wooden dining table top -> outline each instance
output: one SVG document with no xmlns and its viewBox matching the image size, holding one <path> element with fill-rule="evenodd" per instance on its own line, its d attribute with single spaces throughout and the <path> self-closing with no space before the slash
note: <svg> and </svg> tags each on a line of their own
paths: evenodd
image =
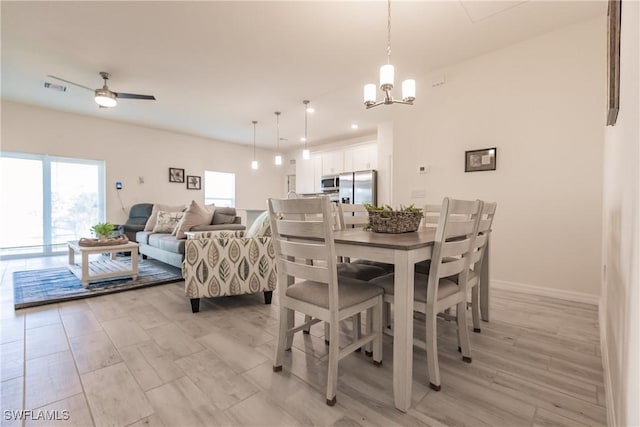
<svg viewBox="0 0 640 427">
<path fill-rule="evenodd" d="M 335 243 L 343 244 L 362 245 L 391 249 L 407 250 L 418 249 L 424 247 L 433 246 L 435 238 L 435 228 L 423 228 L 418 231 L 405 233 L 380 233 L 358 229 L 352 229 L 335 231 L 333 235 Z"/>
</svg>

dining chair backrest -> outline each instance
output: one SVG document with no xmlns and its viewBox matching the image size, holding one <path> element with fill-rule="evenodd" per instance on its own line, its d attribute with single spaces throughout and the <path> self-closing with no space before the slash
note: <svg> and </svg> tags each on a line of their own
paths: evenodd
<svg viewBox="0 0 640 427">
<path fill-rule="evenodd" d="M 427 287 L 427 301 L 437 301 L 437 295 L 440 279 L 452 276 L 458 275 L 458 284 L 462 292 L 466 292 L 466 283 L 473 250 L 480 220 L 483 202 L 479 200 L 473 201 L 460 200 L 445 198 L 441 208 L 433 249 Z"/>
<path fill-rule="evenodd" d="M 346 204 L 340 203 L 338 205 L 340 225 L 341 230 L 342 229 L 366 227 L 369 223 L 369 215 L 364 205 L 360 204 Z"/>
<path fill-rule="evenodd" d="M 493 219 L 497 208 L 497 203 L 493 202 L 484 202 L 481 214 L 476 237 L 474 244 L 474 250 L 472 255 L 471 264 L 475 271 L 479 271 L 484 255 L 489 236 L 492 226 Z"/>
<path fill-rule="evenodd" d="M 426 204 L 423 209 L 423 227 L 431 227 L 435 228 L 438 224 L 442 207 L 442 204 Z"/>
<path fill-rule="evenodd" d="M 292 199 L 268 199 L 272 234 L 272 240 L 276 254 L 276 258 L 278 273 L 278 285 L 281 293 L 285 293 L 285 286 L 293 283 L 295 279 L 310 280 L 316 282 L 329 284 L 329 302 L 330 310 L 338 307 L 336 256 L 333 234 L 334 215 L 331 208 L 329 199 L 325 197 Z"/>
</svg>

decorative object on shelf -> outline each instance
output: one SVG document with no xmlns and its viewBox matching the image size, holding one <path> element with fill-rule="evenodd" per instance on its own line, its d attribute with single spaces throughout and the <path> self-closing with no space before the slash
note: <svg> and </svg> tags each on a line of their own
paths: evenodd
<svg viewBox="0 0 640 427">
<path fill-rule="evenodd" d="M 91 229 L 95 236 L 97 236 L 99 240 L 104 240 L 112 235 L 112 234 L 116 228 L 115 225 L 108 222 L 104 223 L 99 223 L 92 226 Z"/>
<path fill-rule="evenodd" d="M 118 235 L 118 236 L 102 238 L 95 239 L 91 238 L 80 238 L 78 242 L 78 246 L 89 247 L 108 246 L 125 244 L 129 242 L 129 240 L 126 235 Z"/>
<path fill-rule="evenodd" d="M 200 190 L 201 188 L 201 176 L 187 176 L 187 183 L 186 185 L 187 189 L 192 190 Z"/>
<path fill-rule="evenodd" d="M 280 153 L 279 144 L 280 138 L 279 129 L 280 131 L 279 124 L 279 118 L 281 114 L 281 112 L 277 111 L 274 113 L 276 116 L 276 154 L 274 160 L 274 164 L 278 166 L 282 165 L 282 157 Z"/>
<path fill-rule="evenodd" d="M 185 173 L 184 169 L 178 168 L 174 168 L 170 167 L 169 170 L 169 182 L 182 183 L 186 182 L 185 181 Z"/>
<path fill-rule="evenodd" d="M 609 0 L 608 5 L 607 52 L 607 61 L 608 65 L 607 70 L 608 75 L 607 96 L 607 117 L 606 126 L 612 126 L 616 123 L 619 110 L 620 82 L 620 38 L 621 16 L 621 0 Z"/>
<path fill-rule="evenodd" d="M 414 207 L 414 205 L 410 205 L 406 207 L 401 206 L 399 210 L 394 210 L 391 206 L 387 205 L 379 207 L 369 204 L 364 204 L 369 214 L 369 224 L 368 228 L 374 232 L 383 233 L 401 233 L 414 232 L 418 230 L 423 213 L 422 209 Z"/>
<path fill-rule="evenodd" d="M 388 14 L 387 27 L 387 64 L 380 67 L 380 88 L 384 93 L 384 98 L 381 102 L 376 102 L 376 87 L 374 83 L 364 85 L 364 103 L 367 109 L 375 107 L 379 105 L 396 103 L 412 105 L 415 98 L 415 79 L 405 79 L 402 83 L 402 100 L 395 100 L 391 94 L 394 84 L 394 67 L 390 64 L 391 48 L 391 7 L 390 0 L 388 0 L 388 6 L 387 10 Z"/>
<path fill-rule="evenodd" d="M 252 120 L 253 128 L 253 159 L 251 163 L 251 169 L 256 170 L 258 169 L 258 162 L 256 159 L 256 126 L 258 122 L 254 120 L 253 122 Z"/>
<path fill-rule="evenodd" d="M 466 151 L 465 152 L 465 172 L 485 171 L 496 170 L 497 158 L 497 147 L 483 149 Z"/>
<path fill-rule="evenodd" d="M 303 159 L 306 160 L 310 159 L 310 152 L 307 147 L 308 135 L 308 120 L 307 113 L 315 110 L 309 106 L 310 100 L 303 100 L 304 110 L 304 137 L 300 140 L 304 142 L 304 147 L 302 155 Z"/>
</svg>

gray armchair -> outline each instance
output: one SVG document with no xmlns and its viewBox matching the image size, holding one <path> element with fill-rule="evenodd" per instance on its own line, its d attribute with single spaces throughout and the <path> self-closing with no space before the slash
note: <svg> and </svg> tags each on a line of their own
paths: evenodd
<svg viewBox="0 0 640 427">
<path fill-rule="evenodd" d="M 125 224 L 119 225 L 117 229 L 120 234 L 125 234 L 130 241 L 136 241 L 136 232 L 144 230 L 146 223 L 152 212 L 153 204 L 151 203 L 142 203 L 133 205 L 130 209 L 129 216 Z"/>
</svg>

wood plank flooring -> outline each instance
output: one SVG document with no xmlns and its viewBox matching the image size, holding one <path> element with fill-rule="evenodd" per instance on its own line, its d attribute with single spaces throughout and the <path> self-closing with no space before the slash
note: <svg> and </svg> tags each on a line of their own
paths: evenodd
<svg viewBox="0 0 640 427">
<path fill-rule="evenodd" d="M 322 324 L 314 325 L 310 335 L 296 334 L 292 351 L 286 354 L 283 372 L 273 374 L 272 365 L 277 329 L 278 310 L 276 294 L 271 305 L 264 305 L 262 295 L 203 300 L 199 314 L 192 314 L 181 282 L 76 301 L 14 311 L 12 271 L 64 266 L 67 256 L 3 261 L 0 271 L 1 347 L 1 405 L 3 410 L 29 410 L 68 411 L 69 419 L 53 422 L 8 420 L 3 411 L 2 426 L 40 425 L 115 426 L 316 425 L 333 426 L 549 426 L 606 425 L 603 372 L 599 348 L 598 315 L 596 306 L 497 290 L 492 293 L 492 322 L 482 324 L 482 334 L 471 333 L 473 364 L 463 363 L 457 349 L 455 325 L 441 320 L 438 326 L 442 392 L 429 390 L 425 351 L 414 348 L 413 405 L 407 413 L 397 412 L 392 403 L 392 337 L 384 336 L 384 365 L 378 369 L 362 353 L 354 353 L 340 362 L 337 404 L 333 407 L 325 406 L 326 356 Z M 424 332 L 423 319 L 415 314 L 416 337 Z M 342 339 L 348 339 L 350 323 L 341 324 Z"/>
</svg>

